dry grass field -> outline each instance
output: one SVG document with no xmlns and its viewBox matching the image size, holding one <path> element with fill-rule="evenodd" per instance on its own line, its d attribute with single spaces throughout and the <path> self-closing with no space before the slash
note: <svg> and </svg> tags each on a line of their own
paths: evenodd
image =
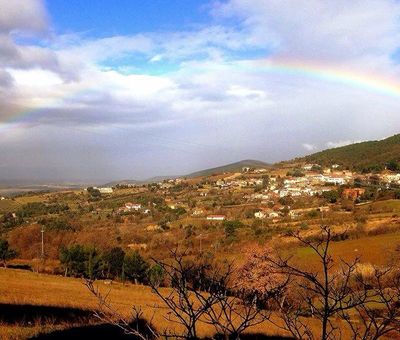
<svg viewBox="0 0 400 340">
<path fill-rule="evenodd" d="M 0 303 L 4 303 L 16 305 L 56 306 L 66 308 L 71 307 L 86 310 L 95 310 L 98 306 L 97 299 L 86 289 L 83 280 L 52 275 L 40 274 L 27 271 L 15 270 L 0 268 Z M 103 293 L 109 293 L 109 300 L 117 311 L 129 318 L 132 306 L 140 307 L 143 311 L 146 319 L 151 321 L 160 330 L 172 327 L 164 319 L 165 311 L 154 307 L 160 303 L 149 287 L 137 285 L 117 283 L 107 285 L 102 281 L 98 281 L 97 285 Z M 395 250 L 396 245 L 400 243 L 400 234 L 394 233 L 332 243 L 332 253 L 336 258 L 341 257 L 347 260 L 360 255 L 362 263 L 370 263 L 378 265 L 384 264 Z M 50 319 L 49 323 L 35 323 L 23 326 L 19 325 L 0 324 L 0 333 L 3 339 L 14 338 L 25 338 L 43 332 L 49 332 L 62 328 L 68 328 L 75 325 L 69 323 L 63 324 L 53 324 Z M 295 254 L 298 262 L 317 267 L 317 260 L 308 248 L 297 248 Z M 286 335 L 270 324 L 264 324 L 253 328 L 249 331 L 271 335 L 273 334 Z M 198 330 L 201 337 L 213 335 L 213 327 L 201 323 Z"/>
<path fill-rule="evenodd" d="M 82 280 L 57 276 L 34 273 L 27 271 L 4 269 L 3 267 L 0 271 L 0 303 L 14 304 L 21 305 L 21 304 L 43 306 L 72 307 L 87 310 L 95 310 L 98 306 L 97 300 L 88 290 Z M 137 285 L 117 283 L 106 285 L 102 280 L 96 284 L 104 294 L 109 293 L 109 300 L 117 311 L 129 318 L 132 306 L 141 307 L 144 312 L 143 316 L 160 330 L 172 327 L 164 319 L 164 311 L 154 307 L 160 302 L 149 287 Z M 26 326 L 0 324 L 0 335 L 2 339 L 23 339 L 40 333 L 75 326 L 69 323 L 54 325 L 50 320 L 49 324 L 33 324 Z M 264 324 L 253 328 L 249 331 L 270 335 L 285 335 L 272 325 Z M 213 336 L 213 330 L 211 326 L 201 323 L 198 331 L 200 337 Z"/>
</svg>

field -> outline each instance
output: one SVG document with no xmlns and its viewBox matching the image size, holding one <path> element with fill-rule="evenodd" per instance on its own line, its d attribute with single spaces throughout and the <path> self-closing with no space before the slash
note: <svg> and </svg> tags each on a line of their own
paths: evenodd
<svg viewBox="0 0 400 340">
<path fill-rule="evenodd" d="M 65 308 L 76 308 L 86 310 L 95 310 L 98 306 L 97 300 L 88 290 L 82 280 L 16 270 L 0 269 L 0 304 L 27 305 L 43 306 L 44 301 L 46 306 L 53 306 Z M 133 305 L 142 308 L 145 318 L 162 330 L 168 326 L 163 316 L 164 311 L 153 307 L 160 302 L 149 287 L 138 285 L 115 283 L 106 286 L 103 281 L 99 281 L 98 286 L 102 292 L 109 293 L 109 299 L 112 303 L 113 307 L 128 318 Z M 4 339 L 15 338 L 24 338 L 44 332 L 49 332 L 59 329 L 77 326 L 73 323 L 55 324 L 51 322 L 43 324 L 39 322 L 31 325 L 15 325 L 0 324 L 0 334 Z M 252 332 L 265 333 L 268 328 L 268 334 L 277 334 L 278 330 L 270 325 L 262 325 L 251 329 Z M 213 335 L 213 327 L 204 324 L 199 327 L 199 335 L 203 337 Z"/>
<path fill-rule="evenodd" d="M 54 306 L 64 308 L 75 308 L 86 311 L 95 310 L 98 306 L 97 299 L 87 290 L 83 280 L 59 276 L 34 273 L 29 271 L 5 269 L 0 270 L 0 304 L 47 306 Z M 103 293 L 109 293 L 109 300 L 117 311 L 129 318 L 132 306 L 140 307 L 144 313 L 144 317 L 152 322 L 159 330 L 167 327 L 163 312 L 154 306 L 161 303 L 148 286 L 118 283 L 113 281 L 112 285 L 107 285 L 102 281 L 97 281 L 98 286 Z M 360 256 L 361 262 L 367 262 L 378 265 L 384 264 L 390 256 L 394 254 L 396 246 L 400 243 L 400 233 L 393 233 L 337 242 L 332 243 L 332 255 L 336 258 L 352 259 L 356 256 Z M 7 338 L 23 338 L 40 333 L 76 326 L 80 323 L 68 322 L 38 322 L 31 324 L 7 324 L 3 323 L 0 327 L 0 334 Z M 299 247 L 291 250 L 299 264 L 317 268 L 318 260 L 312 253 L 309 248 Z M 286 335 L 270 324 L 265 324 L 250 329 L 250 331 L 269 335 L 274 334 Z M 212 336 L 213 328 L 202 323 L 198 329 L 201 336 Z M 380 255 L 385 252 L 385 256 Z"/>
</svg>

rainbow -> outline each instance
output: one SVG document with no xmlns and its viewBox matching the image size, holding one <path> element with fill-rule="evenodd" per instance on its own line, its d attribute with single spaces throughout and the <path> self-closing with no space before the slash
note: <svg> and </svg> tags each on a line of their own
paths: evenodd
<svg viewBox="0 0 400 340">
<path fill-rule="evenodd" d="M 371 73 L 367 75 L 333 65 L 326 64 L 322 64 L 315 62 L 306 62 L 298 60 L 281 59 L 277 60 L 267 60 L 247 62 L 241 65 L 240 67 L 249 71 L 273 73 L 277 74 L 314 79 L 326 82 L 337 83 L 372 92 L 394 97 L 400 97 L 400 83 L 388 78 L 385 78 L 380 75 Z"/>
<path fill-rule="evenodd" d="M 86 95 L 92 92 L 89 90 L 84 90 L 81 89 L 73 91 L 61 96 L 56 96 L 45 105 L 25 105 L 25 109 L 14 110 L 14 112 L 8 112 L 5 119 L 0 120 L 0 137 L 7 131 L 11 131 L 17 128 L 30 127 L 34 122 L 28 120 L 29 117 L 38 115 L 42 112 L 49 109 L 62 107 L 65 100 L 74 99 L 78 96 Z"/>
<path fill-rule="evenodd" d="M 225 64 L 223 69 L 228 70 L 236 70 L 250 72 L 263 72 L 282 75 L 292 77 L 316 79 L 324 82 L 337 83 L 367 91 L 397 98 L 400 98 L 400 83 L 377 74 L 365 74 L 359 73 L 353 70 L 349 70 L 333 65 L 302 61 L 298 60 L 280 59 L 268 59 L 264 60 L 257 60 L 242 62 L 233 62 Z M 90 90 L 79 90 L 54 99 L 55 100 L 45 106 L 11 112 L 5 120 L 0 121 L 0 137 L 4 130 L 8 130 L 13 129 L 18 126 L 23 126 L 28 123 L 25 118 L 38 114 L 42 111 L 54 107 L 60 107 L 67 98 L 74 98 L 78 95 L 90 93 Z"/>
</svg>

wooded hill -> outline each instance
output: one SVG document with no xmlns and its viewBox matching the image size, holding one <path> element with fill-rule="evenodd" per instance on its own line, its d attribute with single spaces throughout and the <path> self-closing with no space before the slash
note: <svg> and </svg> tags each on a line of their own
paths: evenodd
<svg viewBox="0 0 400 340">
<path fill-rule="evenodd" d="M 298 161 L 304 161 L 308 163 L 317 163 L 321 165 L 326 166 L 333 164 L 338 164 L 345 168 L 347 168 L 363 172 L 378 171 L 382 170 L 387 166 L 393 170 L 400 170 L 399 166 L 400 160 L 400 133 L 391 137 L 382 140 L 357 143 L 341 147 L 326 150 L 295 160 Z"/>
</svg>

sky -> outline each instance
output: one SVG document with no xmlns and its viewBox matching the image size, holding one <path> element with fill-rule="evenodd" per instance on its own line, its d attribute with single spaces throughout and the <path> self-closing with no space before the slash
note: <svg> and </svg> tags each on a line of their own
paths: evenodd
<svg viewBox="0 0 400 340">
<path fill-rule="evenodd" d="M 255 159 L 274 162 L 360 141 L 381 139 L 400 132 L 400 2 L 396 0 L 223 0 L 160 0 L 142 1 L 120 0 L 0 0 L 0 180 L 96 181 L 145 178 L 162 175 L 179 175 L 244 159 Z"/>
</svg>

